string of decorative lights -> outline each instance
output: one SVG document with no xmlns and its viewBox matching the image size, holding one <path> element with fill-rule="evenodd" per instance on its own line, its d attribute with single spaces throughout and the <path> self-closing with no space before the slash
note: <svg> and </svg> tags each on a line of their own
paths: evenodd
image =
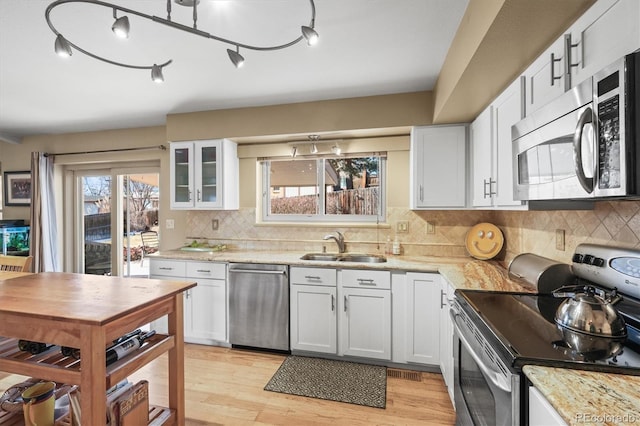
<svg viewBox="0 0 640 426">
<path fill-rule="evenodd" d="M 75 50 L 93 58 L 110 64 L 127 68 L 151 70 L 152 81 L 159 82 L 164 82 L 163 68 L 172 63 L 171 59 L 162 63 L 155 63 L 151 65 L 137 65 L 127 64 L 102 57 L 78 46 L 67 39 L 55 28 L 50 19 L 50 13 L 54 8 L 66 3 L 87 3 L 112 9 L 114 21 L 112 31 L 119 37 L 128 38 L 130 27 L 129 17 L 123 14 L 133 15 L 169 26 L 169 27 L 203 37 L 216 40 L 235 47 L 235 50 L 227 49 L 227 53 L 232 63 L 238 68 L 243 66 L 244 58 L 240 53 L 240 48 L 257 51 L 269 51 L 278 50 L 290 47 L 305 39 L 310 46 L 318 42 L 318 34 L 315 29 L 315 19 L 316 13 L 314 0 L 309 0 L 311 7 L 311 19 L 309 25 L 301 25 L 301 35 L 288 43 L 272 46 L 256 46 L 238 42 L 215 35 L 197 28 L 197 6 L 200 0 L 174 0 L 176 4 L 183 6 L 191 6 L 193 10 L 193 28 L 171 20 L 171 0 L 167 0 L 167 19 L 153 15 L 149 15 L 135 10 L 99 0 L 56 0 L 47 7 L 45 17 L 50 28 L 56 36 L 54 48 L 57 54 L 64 57 L 70 57 Z M 118 17 L 118 11 L 123 15 Z"/>
</svg>

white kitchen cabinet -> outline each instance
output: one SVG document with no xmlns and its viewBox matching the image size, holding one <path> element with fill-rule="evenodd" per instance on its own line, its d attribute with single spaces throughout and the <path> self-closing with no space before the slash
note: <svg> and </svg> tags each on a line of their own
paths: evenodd
<svg viewBox="0 0 640 426">
<path fill-rule="evenodd" d="M 339 271 L 339 287 L 338 308 L 340 313 L 338 322 L 339 348 L 339 356 L 352 356 L 385 360 L 391 360 L 391 277 L 389 271 L 353 270 L 352 269 Z"/>
<path fill-rule="evenodd" d="M 407 272 L 406 278 L 407 293 L 405 299 L 405 347 L 406 361 L 429 365 L 438 365 L 440 356 L 439 340 L 440 336 L 440 308 L 441 276 L 436 273 L 417 273 Z"/>
<path fill-rule="evenodd" d="M 640 48 L 640 3 L 636 0 L 599 0 L 578 19 L 570 28 L 572 43 L 577 45 L 572 50 L 572 62 L 576 65 L 571 68 L 573 85 L 578 84 L 618 59 Z"/>
<path fill-rule="evenodd" d="M 478 208 L 517 209 L 522 209 L 527 206 L 522 201 L 514 200 L 514 187 L 511 127 L 524 117 L 524 78 L 518 78 L 482 112 L 470 126 L 471 152 L 473 175 L 471 187 L 473 192 L 472 199 L 472 206 Z"/>
<path fill-rule="evenodd" d="M 237 209 L 239 201 L 238 189 L 239 171 L 237 152 L 237 146 L 234 142 L 224 139 L 215 140 L 176 142 L 171 143 L 170 174 L 171 184 L 170 191 L 171 203 L 171 209 Z"/>
<path fill-rule="evenodd" d="M 523 74 L 526 78 L 526 115 L 531 113 L 621 57 L 640 48 L 640 3 L 636 0 L 598 0 L 579 18 L 539 57 L 531 64 Z"/>
<path fill-rule="evenodd" d="M 529 426 L 566 426 L 567 424 L 549 402 L 533 385 L 528 388 L 529 411 L 528 415 L 529 423 L 528 421 Z"/>
<path fill-rule="evenodd" d="M 455 289 L 451 284 L 444 279 L 441 279 L 439 322 L 439 328 L 440 332 L 439 339 L 439 344 L 440 354 L 439 359 L 441 372 L 451 400 L 454 405 L 454 360 L 453 347 L 454 331 L 452 319 L 449 312 L 453 301 Z"/>
<path fill-rule="evenodd" d="M 413 127 L 411 131 L 410 164 L 410 208 L 415 210 L 422 209 L 454 209 L 467 207 L 467 125 L 444 125 L 437 126 Z"/>
<path fill-rule="evenodd" d="M 150 278 L 170 280 L 193 280 L 197 282 L 197 286 L 184 293 L 184 342 L 203 344 L 218 344 L 227 342 L 227 306 L 226 283 L 226 264 L 210 262 L 195 262 L 165 259 L 152 259 L 150 261 Z M 167 325 L 165 316 L 152 323 L 151 327 L 160 333 L 166 333 Z"/>
<path fill-rule="evenodd" d="M 290 271 L 290 296 L 291 300 L 290 311 L 291 349 L 321 353 L 337 354 L 337 302 L 336 269 L 320 268 L 297 267 L 291 266 Z"/>
</svg>

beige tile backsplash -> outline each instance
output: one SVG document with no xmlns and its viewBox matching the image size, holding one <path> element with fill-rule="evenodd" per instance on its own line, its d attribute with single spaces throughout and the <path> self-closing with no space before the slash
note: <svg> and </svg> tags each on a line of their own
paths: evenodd
<svg viewBox="0 0 640 426">
<path fill-rule="evenodd" d="M 470 227 L 481 222 L 492 222 L 502 230 L 505 238 L 505 249 L 497 256 L 507 264 L 518 253 L 530 252 L 560 261 L 570 262 L 573 251 L 578 244 L 585 242 L 640 248 L 640 201 L 603 201 L 595 203 L 595 209 L 586 211 L 458 211 L 416 211 L 400 208 L 388 208 L 387 223 L 365 227 L 343 226 L 322 226 L 305 223 L 298 225 L 274 225 L 256 224 L 256 209 L 241 209 L 237 211 L 192 211 L 187 214 L 187 237 L 209 239 L 241 249 L 264 250 L 292 250 L 304 252 L 321 252 L 324 245 L 329 253 L 337 250 L 333 241 L 323 241 L 322 237 L 334 230 L 342 231 L 345 236 L 348 251 L 382 253 L 388 236 L 394 240 L 397 221 L 407 221 L 409 225 L 408 232 L 397 234 L 402 246 L 404 255 L 453 256 L 468 256 L 465 247 L 465 237 Z M 556 233 L 558 229 L 565 230 L 565 250 L 556 250 Z M 435 233 L 427 235 L 427 221 L 435 224 Z M 212 219 L 219 220 L 219 230 L 212 230 Z"/>
</svg>

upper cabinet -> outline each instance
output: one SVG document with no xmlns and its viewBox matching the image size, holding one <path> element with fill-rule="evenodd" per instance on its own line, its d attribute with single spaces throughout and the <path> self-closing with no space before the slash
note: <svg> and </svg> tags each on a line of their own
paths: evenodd
<svg viewBox="0 0 640 426">
<path fill-rule="evenodd" d="M 558 39 L 537 59 L 529 67 L 524 73 L 526 80 L 526 114 L 529 114 L 547 103 L 621 57 L 634 51 L 640 47 L 640 3 L 636 0 L 599 0 L 589 9 Z"/>
<path fill-rule="evenodd" d="M 467 174 L 466 170 L 467 146 L 467 125 L 445 125 L 441 126 L 413 127 L 411 132 L 410 165 L 410 209 L 448 209 L 465 208 L 467 204 Z"/>
<path fill-rule="evenodd" d="M 472 206 L 478 208 L 497 208 L 518 209 L 523 207 L 523 202 L 514 199 L 513 188 L 513 168 L 511 127 L 524 117 L 524 78 L 518 78 L 497 98 L 482 112 L 470 126 L 471 152 L 473 175 L 471 186 L 472 194 Z"/>
<path fill-rule="evenodd" d="M 176 142 L 170 144 L 171 160 L 170 159 L 171 187 L 170 193 L 172 209 L 223 209 L 232 210 L 238 208 L 238 167 L 237 146 L 234 142 L 224 139 L 215 140 Z"/>
</svg>

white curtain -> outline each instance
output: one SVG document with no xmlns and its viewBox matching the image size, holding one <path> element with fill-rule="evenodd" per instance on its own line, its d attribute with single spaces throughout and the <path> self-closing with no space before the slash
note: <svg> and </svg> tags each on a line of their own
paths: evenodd
<svg viewBox="0 0 640 426">
<path fill-rule="evenodd" d="M 32 152 L 31 162 L 32 184 L 31 215 L 30 252 L 33 257 L 32 272 L 60 271 L 57 249 L 57 230 L 54 188 L 54 171 L 53 156 L 38 152 Z"/>
</svg>

